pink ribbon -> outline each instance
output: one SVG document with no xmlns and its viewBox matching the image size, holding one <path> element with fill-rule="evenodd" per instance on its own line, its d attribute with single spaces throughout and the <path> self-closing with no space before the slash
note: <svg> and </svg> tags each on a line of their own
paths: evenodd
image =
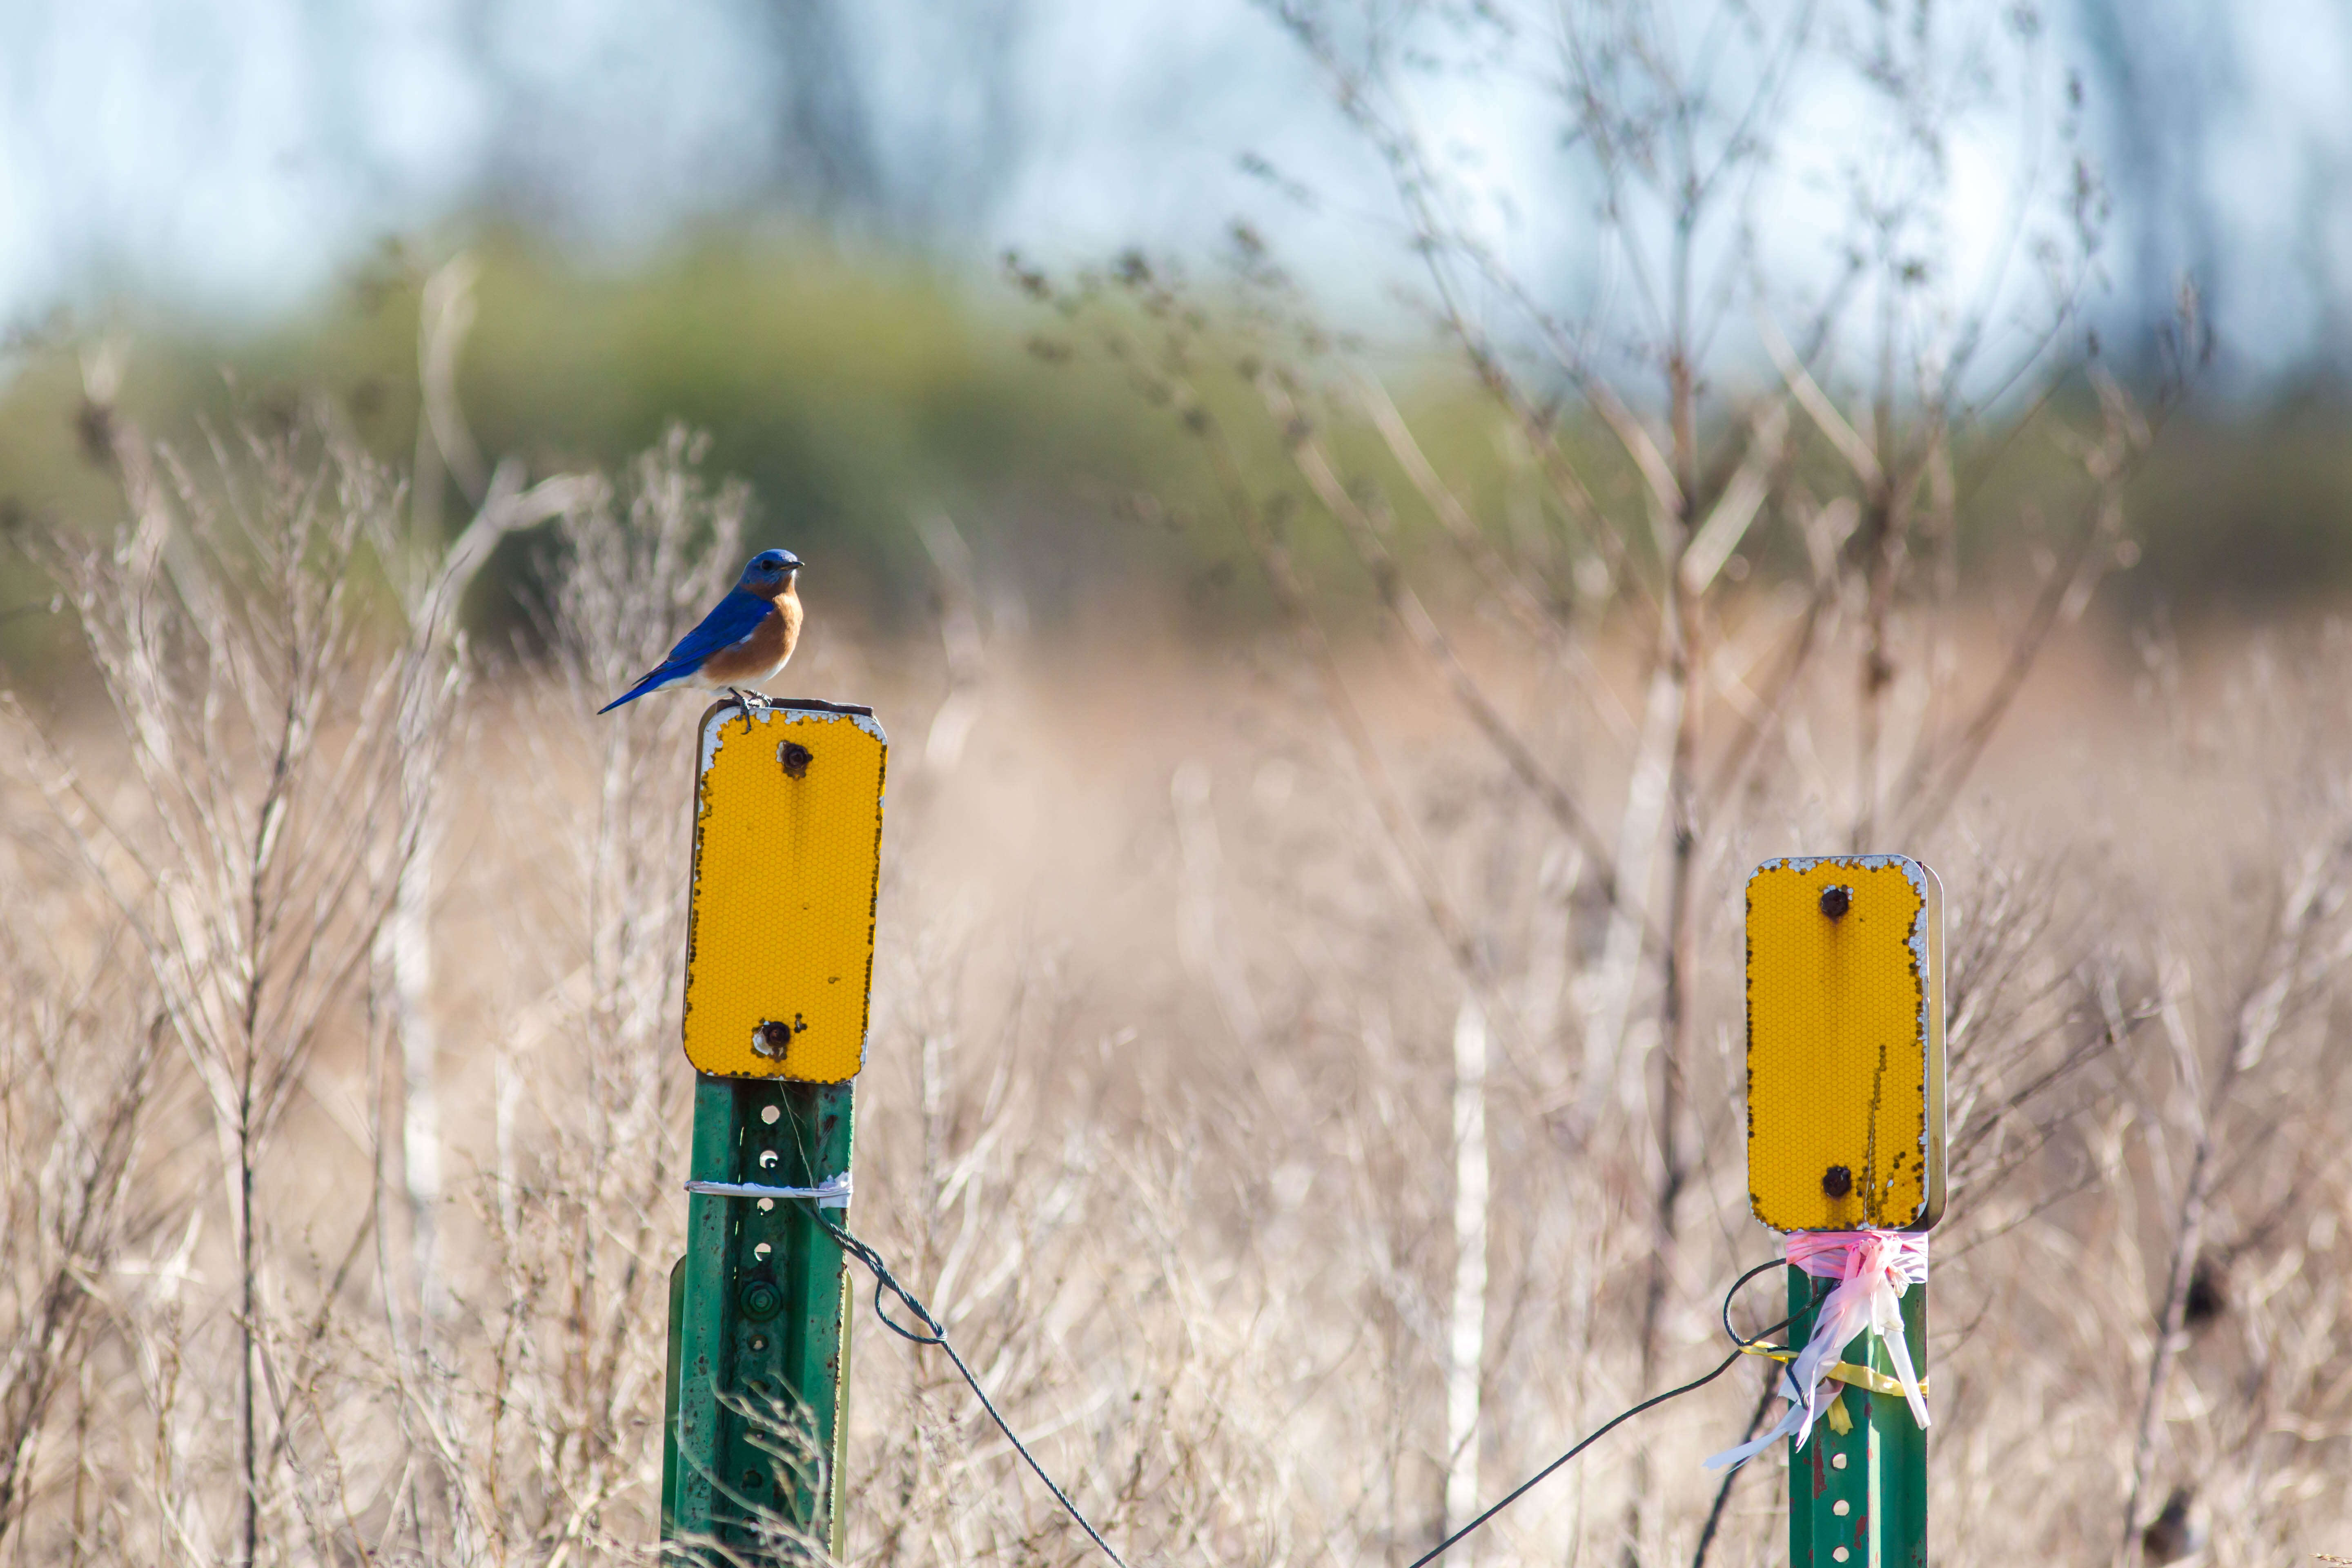
<svg viewBox="0 0 2352 1568">
<path fill-rule="evenodd" d="M 1926 1234 L 1866 1229 L 1851 1232 L 1795 1232 L 1786 1237 L 1786 1260 L 1813 1278 L 1839 1281 L 1817 1308 L 1811 1336 L 1791 1368 L 1783 1373 L 1780 1392 L 1790 1406 L 1772 1429 L 1755 1440 L 1709 1458 L 1707 1468 L 1735 1467 L 1784 1437 L 1793 1436 L 1801 1450 L 1822 1406 L 1822 1386 L 1844 1346 L 1865 1330 L 1876 1334 L 1885 1345 L 1913 1416 L 1923 1430 L 1931 1425 L 1923 1390 L 1913 1367 L 1903 1330 L 1900 1300 L 1910 1285 L 1926 1282 L 1929 1262 Z"/>
</svg>

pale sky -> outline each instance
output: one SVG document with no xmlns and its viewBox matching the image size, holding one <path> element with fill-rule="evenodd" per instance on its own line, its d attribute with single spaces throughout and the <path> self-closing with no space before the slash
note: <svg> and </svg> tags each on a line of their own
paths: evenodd
<svg viewBox="0 0 2352 1568">
<path fill-rule="evenodd" d="M 0 14 L 0 324 L 127 295 L 253 320 L 299 309 L 388 234 L 428 235 L 466 209 L 519 202 L 592 253 L 621 258 L 692 219 L 772 200 L 776 51 L 754 46 L 776 0 L 17 0 Z M 866 159 L 925 240 L 982 267 L 1005 245 L 1066 260 L 1130 245 L 1198 254 L 1238 214 L 1255 221 L 1338 310 L 1377 316 L 1402 262 L 1394 200 L 1294 45 L 1244 0 L 1006 0 L 996 54 L 956 0 L 875 0 L 837 8 L 844 77 L 863 98 Z M 2054 103 L 2105 16 L 2138 100 L 2133 122 L 2091 68 L 2085 133 L 2126 205 L 2106 259 L 2115 298 L 2149 294 L 2139 274 L 2200 267 L 2233 357 L 2257 369 L 2341 357 L 2352 256 L 2352 15 L 2322 0 L 2063 0 L 2042 55 L 2042 102 Z M 1591 194 L 1559 188 L 1551 119 L 1532 92 L 1439 86 L 1415 105 L 1497 248 L 1614 304 L 1611 269 L 1581 248 Z M 1821 266 L 1862 127 L 1853 92 L 1824 81 L 1800 89 L 1784 110 L 1798 149 L 1763 195 L 1759 244 L 1770 263 L 1798 278 Z M 2003 249 L 2010 192 L 2032 135 L 2004 111 L 1955 119 L 1939 257 L 1958 278 L 1982 276 Z M 1319 194 L 1304 207 L 1238 169 L 1256 153 Z M 1996 26 L 2010 5 L 1947 6 L 1957 36 Z"/>
</svg>

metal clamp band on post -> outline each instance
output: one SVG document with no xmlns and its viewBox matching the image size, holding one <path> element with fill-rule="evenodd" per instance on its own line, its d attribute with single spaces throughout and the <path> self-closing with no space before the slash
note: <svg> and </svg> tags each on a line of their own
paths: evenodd
<svg viewBox="0 0 2352 1568">
<path fill-rule="evenodd" d="M 699 1180 L 684 1183 L 684 1190 L 691 1194 L 770 1199 L 814 1199 L 818 1209 L 842 1209 L 847 1207 L 854 1193 L 851 1175 L 845 1172 L 827 1177 L 814 1186 L 784 1186 Z"/>
</svg>

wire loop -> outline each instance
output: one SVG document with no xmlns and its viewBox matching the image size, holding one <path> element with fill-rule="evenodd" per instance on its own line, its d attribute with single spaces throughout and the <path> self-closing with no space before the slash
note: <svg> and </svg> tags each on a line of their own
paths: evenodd
<svg viewBox="0 0 2352 1568">
<path fill-rule="evenodd" d="M 943 1327 L 926 1306 L 895 1278 L 877 1253 L 869 1246 L 833 1222 L 823 1212 L 815 1212 L 814 1220 L 848 1253 L 876 1275 L 875 1308 L 877 1317 L 893 1331 L 914 1343 L 938 1346 L 948 1355 L 994 1425 L 1055 1499 L 1094 1542 L 1119 1568 L 1126 1568 L 1125 1562 L 1050 1476 L 1010 1426 L 950 1341 Z M 914 1332 L 891 1318 L 882 1303 L 885 1289 L 898 1299 L 930 1332 Z"/>
</svg>

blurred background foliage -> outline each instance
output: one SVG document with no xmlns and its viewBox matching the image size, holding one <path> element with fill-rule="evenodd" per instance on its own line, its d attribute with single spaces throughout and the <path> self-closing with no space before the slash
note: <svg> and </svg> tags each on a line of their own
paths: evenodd
<svg viewBox="0 0 2352 1568">
<path fill-rule="evenodd" d="M 612 468 L 678 421 L 709 437 L 708 467 L 752 486 L 756 532 L 800 549 L 829 608 L 887 628 L 928 610 L 932 575 L 914 521 L 944 512 L 980 552 L 997 586 L 1044 628 L 1084 617 L 1087 602 L 1153 600 L 1189 618 L 1255 620 L 1265 608 L 1194 441 L 1087 330 L 1003 282 L 886 247 L 856 247 L 808 232 L 712 226 L 628 267 L 576 260 L 549 236 L 506 225 L 474 247 L 476 317 L 456 374 L 465 416 L 485 454 L 523 458 L 534 479 L 573 467 Z M 184 447 L 245 417 L 280 422 L 321 395 L 371 452 L 405 471 L 418 451 L 420 309 L 426 267 L 415 252 L 389 247 L 303 314 L 264 325 L 123 310 L 105 332 L 58 327 L 21 340 L 0 395 L 0 521 L 108 530 L 122 516 L 121 490 L 106 463 L 93 387 L 111 385 L 114 414 Z M 2109 588 L 2111 608 L 2189 621 L 2310 606 L 2352 589 L 2352 401 L 2327 383 L 2301 383 L 2259 399 L 2206 400 L 2175 415 L 2131 489 L 2137 563 Z M 2089 397 L 2075 377 L 2049 404 L 1982 428 L 1961 451 L 1960 550 L 1980 563 L 2025 559 L 2082 481 L 2058 432 Z M 1423 445 L 1490 520 L 1547 507 L 1493 405 L 1452 362 L 1391 355 L 1395 390 Z M 0 558 L 0 655 L 17 667 L 46 662 L 68 645 L 23 554 Z M 539 538 L 509 539 L 467 609 L 477 634 L 520 636 Z M 1425 507 L 1362 431 L 1337 433 L 1361 468 L 1386 472 L 1408 558 L 1442 575 Z M 1211 405 L 1242 410 L 1253 401 L 1234 373 L 1252 344 L 1211 325 L 1201 385 Z M 1598 495 L 1632 497 L 1636 479 L 1607 440 L 1571 431 L 1562 437 Z M 1225 421 L 1259 479 L 1280 489 L 1279 433 L 1247 416 Z M 1300 542 L 1311 563 L 1326 550 L 1321 584 L 1344 600 L 1363 591 L 1320 533 Z M 446 479 L 439 513 L 459 526 L 466 499 Z M 1796 568 L 1767 546 L 1759 567 Z"/>
<path fill-rule="evenodd" d="M 1381 344 L 1378 365 L 1433 458 L 1494 527 L 1523 479 L 1496 416 L 1410 300 L 1422 282 L 1383 173 L 1327 76 L 1379 29 L 1338 26 L 1318 58 L 1314 5 L 946 7 L 928 0 L 641 7 L 493 0 L 471 13 L 198 4 L 168 27 L 72 6 L 30 7 L 4 25 L 22 88 L 0 100 L 0 186 L 18 210 L 0 239 L 0 518 L 109 527 L 123 510 L 89 415 L 91 391 L 164 439 L 323 395 L 369 447 L 404 470 L 418 457 L 418 305 L 426 278 L 463 249 L 481 268 L 456 386 L 478 446 L 545 472 L 616 463 L 677 421 L 709 435 L 709 466 L 751 482 L 761 528 L 803 549 L 831 612 L 903 626 L 931 591 L 917 519 L 945 513 L 1040 626 L 1138 595 L 1246 620 L 1265 609 L 1198 450 L 1093 338 L 1001 279 L 1004 247 L 1108 269 L 1123 246 L 1190 260 L 1206 276 L 1230 224 L 1265 235 L 1322 310 Z M 1924 269 L 1967 273 L 2006 224 L 2013 182 L 2065 186 L 2097 234 L 2064 355 L 2105 338 L 2126 384 L 2155 380 L 2143 349 L 2192 285 L 2219 348 L 2136 476 L 2127 500 L 2138 561 L 2101 599 L 2137 616 L 2254 616 L 2352 588 L 2352 409 L 2341 372 L 2352 337 L 2343 204 L 2326 198 L 2352 157 L 2342 105 L 2352 37 L 2337 7 L 2063 0 L 2048 5 L 1914 7 L 1903 24 L 1958 68 L 1958 93 L 1917 127 L 1949 203 Z M 1612 298 L 1592 259 L 1601 197 L 1544 132 L 1541 73 L 1448 74 L 1446 48 L 1539 57 L 1480 6 L 1402 11 L 1424 30 L 1405 74 L 1424 85 L 1476 228 L 1560 303 Z M 1871 30 L 1824 19 L 1807 49 L 1853 80 L 1809 78 L 1781 132 L 1795 154 L 1765 222 L 1743 232 L 1742 290 L 1813 289 L 1850 263 L 1842 193 L 1905 112 L 1904 91 L 1872 116 Z M 2032 560 L 2041 526 L 2066 516 L 2075 466 L 2058 427 L 2092 403 L 2079 374 L 2035 416 L 2013 405 L 1957 438 L 1991 477 L 1960 503 L 1959 549 Z M 65 646 L 19 553 L 0 553 L 0 658 L 16 667 Z M 1270 489 L 1294 480 L 1242 381 L 1210 374 L 1202 395 L 1253 412 L 1228 426 Z M 469 611 L 477 630 L 521 628 L 514 605 L 536 544 L 510 540 Z M 1564 437 L 1596 492 L 1635 493 L 1612 444 L 1572 427 Z M 1769 390 L 1775 378 L 1717 347 L 1706 374 Z M 2011 46 L 2030 69 L 1996 87 L 1982 64 Z M 462 500 L 450 485 L 417 513 L 446 529 Z M 1391 486 L 1408 556 L 1425 515 Z M 1210 362 L 1247 353 L 1240 308 Z"/>
<path fill-rule="evenodd" d="M 1167 439 L 1084 374 L 1054 374 L 1026 352 L 1013 305 L 905 256 L 848 253 L 814 238 L 734 232 L 700 234 L 626 271 L 571 264 L 549 240 L 509 228 L 477 248 L 476 324 L 463 345 L 456 382 L 467 423 L 486 454 L 520 456 L 535 478 L 572 466 L 613 468 L 679 421 L 709 437 L 709 467 L 751 483 L 761 535 L 791 542 L 812 561 L 812 588 L 884 617 L 901 613 L 923 593 L 921 553 L 909 517 L 944 509 L 964 528 L 1030 543 L 1039 562 L 1101 546 L 1067 521 L 1071 503 L 1137 484 L 1168 462 Z M 309 397 L 323 394 L 365 447 L 405 470 L 416 455 L 420 417 L 419 320 L 425 271 L 405 252 L 389 251 L 312 310 L 283 324 L 239 331 L 181 316 L 124 327 L 101 339 L 67 332 L 23 350 L 23 367 L 0 394 L 0 504 L 10 516 L 103 529 L 120 517 L 122 500 L 93 421 L 92 376 L 120 376 L 113 407 L 159 437 L 184 445 L 241 417 L 285 420 Z M 472 616 L 478 627 L 513 620 L 512 593 L 533 551 L 529 537 L 509 540 Z M 447 481 L 440 511 L 462 524 L 465 498 Z M 22 657 L 37 637 L 22 624 L 10 626 L 10 650 Z M 34 594 L 21 558 L 8 566 L 17 598 Z"/>
</svg>

